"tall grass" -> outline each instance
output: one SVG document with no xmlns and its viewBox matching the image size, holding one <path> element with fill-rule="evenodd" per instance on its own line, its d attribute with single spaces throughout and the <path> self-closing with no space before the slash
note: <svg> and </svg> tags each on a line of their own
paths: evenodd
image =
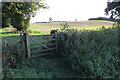
<svg viewBox="0 0 120 80">
<path fill-rule="evenodd" d="M 73 29 L 71 30 L 67 30 L 63 32 L 60 33 L 58 37 L 58 54 L 61 54 L 64 58 L 64 59 L 68 66 L 80 74 L 80 77 L 85 78 L 89 78 L 104 77 L 111 78 L 116 77 L 120 77 L 120 52 L 119 54 L 118 49 L 120 49 L 118 45 L 118 28 L 109 28 L 105 29 L 104 27 L 97 31 L 87 30 L 81 30 L 81 31 Z"/>
</svg>

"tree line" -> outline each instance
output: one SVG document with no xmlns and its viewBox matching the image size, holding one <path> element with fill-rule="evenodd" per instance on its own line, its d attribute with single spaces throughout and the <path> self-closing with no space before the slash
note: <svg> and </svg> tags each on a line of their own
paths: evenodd
<svg viewBox="0 0 120 80">
<path fill-rule="evenodd" d="M 95 18 L 90 18 L 87 20 L 105 20 L 110 21 L 114 21 L 114 19 L 103 17 L 99 17 Z"/>
</svg>

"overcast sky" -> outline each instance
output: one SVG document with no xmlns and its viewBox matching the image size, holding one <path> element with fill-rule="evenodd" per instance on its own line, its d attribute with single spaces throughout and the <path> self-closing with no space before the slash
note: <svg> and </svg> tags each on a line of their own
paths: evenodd
<svg viewBox="0 0 120 80">
<path fill-rule="evenodd" d="M 87 20 L 90 18 L 99 17 L 106 17 L 104 10 L 106 8 L 107 4 L 107 1 L 109 0 L 45 0 L 45 4 L 46 2 L 50 8 L 45 10 L 40 10 L 37 15 L 33 18 L 32 18 L 31 22 L 38 22 L 45 21 L 49 21 L 49 17 L 52 17 L 53 21 L 75 21 L 76 18 L 78 21 Z"/>
</svg>

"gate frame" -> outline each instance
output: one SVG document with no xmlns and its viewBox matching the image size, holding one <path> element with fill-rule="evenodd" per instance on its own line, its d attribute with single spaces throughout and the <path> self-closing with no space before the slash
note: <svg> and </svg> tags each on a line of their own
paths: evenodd
<svg viewBox="0 0 120 80">
<path fill-rule="evenodd" d="M 26 57 L 30 58 L 31 56 L 31 52 L 30 48 L 29 37 L 38 37 L 51 36 L 55 36 L 55 40 L 54 38 L 55 42 L 54 45 L 55 43 L 55 50 L 57 53 L 57 33 L 53 34 L 45 35 L 29 35 L 28 33 L 22 32 L 24 33 L 20 33 L 21 40 L 22 44 L 24 44 L 25 45 Z M 49 40 L 52 41 L 52 39 Z M 45 41 L 47 41 L 46 39 Z"/>
<path fill-rule="evenodd" d="M 31 54 L 29 42 L 29 35 L 30 34 L 26 33 L 22 32 L 24 33 L 20 33 L 22 44 L 24 44 L 25 45 L 26 57 L 31 57 Z"/>
</svg>

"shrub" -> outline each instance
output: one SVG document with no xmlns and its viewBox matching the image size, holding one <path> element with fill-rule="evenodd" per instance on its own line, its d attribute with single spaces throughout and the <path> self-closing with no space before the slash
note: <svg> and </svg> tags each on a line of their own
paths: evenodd
<svg viewBox="0 0 120 80">
<path fill-rule="evenodd" d="M 25 31 L 28 33 L 32 33 L 32 31 L 28 29 L 28 30 Z"/>
<path fill-rule="evenodd" d="M 43 63 L 39 58 L 34 58 L 36 59 L 31 58 L 33 59 L 24 59 L 21 69 L 16 69 L 10 68 L 6 66 L 5 67 L 4 69 L 6 69 L 3 71 L 4 75 L 3 77 L 4 79 L 9 78 L 52 78 L 54 76 L 52 71 L 49 69 L 48 65 Z"/>
<path fill-rule="evenodd" d="M 2 64 L 3 62 L 2 67 L 3 67 L 2 70 L 3 68 L 2 74 L 2 78 L 6 80 L 8 78 L 50 78 L 54 77 L 54 75 L 52 71 L 47 64 L 44 63 L 39 57 L 37 58 L 27 58 L 25 57 L 26 55 L 25 49 L 23 44 L 22 46 L 19 41 L 17 44 L 17 40 L 14 44 L 13 42 L 14 42 L 13 38 L 12 40 L 8 39 L 2 43 L 2 50 L 3 48 L 2 54 L 3 58 L 2 56 Z"/>
<path fill-rule="evenodd" d="M 117 28 L 112 28 L 104 29 L 106 28 L 102 28 L 98 31 L 91 31 L 85 30 L 81 31 L 75 30 L 70 30 L 66 32 L 61 32 L 63 33 L 58 35 L 60 36 L 57 36 L 61 39 L 58 39 L 58 49 L 59 55 L 61 52 L 61 55 L 65 57 L 65 62 L 67 62 L 70 67 L 77 72 L 81 74 L 79 75 L 82 77 L 110 77 L 108 78 L 115 77 L 120 77 L 119 74 L 120 76 L 120 55 L 118 51 L 119 48 L 118 43 L 118 32 Z"/>
<path fill-rule="evenodd" d="M 22 61 L 25 56 L 25 51 L 23 47 L 24 46 L 19 43 L 21 42 L 11 43 L 8 41 L 2 43 L 2 47 L 3 53 L 2 51 L 3 59 L 3 66 L 7 66 L 12 68 L 16 68 L 20 67 L 20 65 Z"/>
</svg>

